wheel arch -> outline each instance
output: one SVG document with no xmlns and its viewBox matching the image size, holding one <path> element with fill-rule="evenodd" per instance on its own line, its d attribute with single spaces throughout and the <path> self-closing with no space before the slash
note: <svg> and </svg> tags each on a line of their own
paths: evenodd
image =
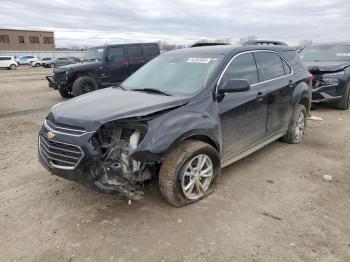
<svg viewBox="0 0 350 262">
<path fill-rule="evenodd" d="M 99 86 L 99 80 L 96 73 L 90 70 L 85 70 L 87 71 L 78 71 L 73 73 L 72 83 L 78 79 L 83 76 L 88 76 L 94 79 Z"/>
<path fill-rule="evenodd" d="M 308 84 L 304 82 L 300 82 L 296 87 L 293 92 L 292 97 L 292 105 L 294 109 L 296 105 L 300 104 L 304 105 L 308 113 L 310 112 L 312 99 L 312 93 L 311 89 Z"/>
<path fill-rule="evenodd" d="M 220 153 L 220 147 L 218 143 L 212 138 L 208 135 L 201 132 L 192 131 L 191 133 L 185 134 L 181 136 L 172 143 L 169 147 L 167 151 L 167 153 L 174 149 L 177 146 L 185 141 L 190 140 L 195 140 L 200 141 L 206 143 L 210 145 L 216 150 L 219 155 Z"/>
</svg>

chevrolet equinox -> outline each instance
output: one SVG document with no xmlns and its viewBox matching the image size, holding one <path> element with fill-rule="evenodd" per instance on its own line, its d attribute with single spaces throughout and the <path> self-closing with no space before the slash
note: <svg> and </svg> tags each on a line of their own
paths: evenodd
<svg viewBox="0 0 350 262">
<path fill-rule="evenodd" d="M 39 133 L 38 142 L 38 154 L 42 165 L 55 175 L 71 180 L 83 183 L 93 188 L 107 192 L 118 192 L 132 199 L 141 198 L 143 181 L 158 177 L 160 191 L 165 200 L 177 207 L 192 203 L 207 196 L 215 179 L 220 173 L 222 168 L 244 157 L 278 139 L 291 144 L 296 144 L 302 141 L 311 104 L 311 89 L 312 77 L 302 63 L 296 51 L 289 46 L 268 46 L 246 45 L 241 48 L 227 45 L 181 49 L 166 53 L 156 58 L 141 68 L 119 85 L 83 95 L 57 105 L 51 109 Z"/>
</svg>

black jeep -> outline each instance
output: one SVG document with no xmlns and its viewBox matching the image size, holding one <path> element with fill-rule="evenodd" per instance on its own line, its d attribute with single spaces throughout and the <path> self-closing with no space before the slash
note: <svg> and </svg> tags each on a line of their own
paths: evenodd
<svg viewBox="0 0 350 262">
<path fill-rule="evenodd" d="M 302 59 L 314 77 L 313 84 L 313 97 L 312 102 L 316 104 L 323 103 L 332 105 L 339 109 L 346 110 L 350 107 L 350 43 L 345 44 L 332 44 L 314 45 L 307 47 L 300 52 Z"/>
<path fill-rule="evenodd" d="M 167 201 L 175 206 L 182 206 L 199 200 L 208 195 L 213 181 L 220 173 L 221 168 L 242 158 L 278 139 L 294 144 L 302 141 L 305 129 L 306 121 L 311 105 L 311 83 L 312 77 L 302 63 L 296 50 L 287 46 L 265 46 L 249 45 L 241 47 L 225 45 L 221 46 L 187 48 L 166 53 L 153 60 L 132 75 L 119 86 L 104 89 L 69 100 L 53 107 L 47 117 L 39 133 L 39 158 L 44 167 L 56 175 L 104 190 L 121 192 L 132 198 L 140 197 L 143 181 L 159 176 L 160 192 Z"/>
<path fill-rule="evenodd" d="M 160 51 L 157 43 L 143 43 L 141 44 L 130 44 L 103 46 L 88 49 L 85 56 L 83 63 L 68 65 L 54 69 L 53 75 L 46 77 L 49 82 L 49 86 L 59 90 L 60 93 L 63 98 L 68 98 L 81 95 L 101 88 L 117 85 L 124 80 L 143 65 L 151 60 L 160 54 Z"/>
</svg>

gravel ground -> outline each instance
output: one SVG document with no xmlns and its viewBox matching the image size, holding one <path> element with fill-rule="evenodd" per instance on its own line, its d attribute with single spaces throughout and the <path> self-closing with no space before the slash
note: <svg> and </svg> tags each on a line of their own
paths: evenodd
<svg viewBox="0 0 350 262">
<path fill-rule="evenodd" d="M 52 176 L 38 163 L 36 152 L 37 133 L 50 107 L 62 101 L 57 91 L 48 88 L 45 76 L 51 73 L 51 69 L 20 67 L 17 71 L 0 70 L 0 261 L 178 261 L 320 261 L 350 261 L 350 112 L 321 107 L 314 110 L 311 114 L 322 117 L 324 121 L 309 121 L 305 141 L 299 145 L 290 145 L 276 142 L 224 169 L 214 193 L 201 202 L 179 209 L 173 208 L 162 200 L 155 182 L 146 185 L 145 198 L 129 205 L 127 200 L 117 196 L 95 193 L 76 183 Z M 333 181 L 324 181 L 323 175 L 332 175 Z"/>
</svg>

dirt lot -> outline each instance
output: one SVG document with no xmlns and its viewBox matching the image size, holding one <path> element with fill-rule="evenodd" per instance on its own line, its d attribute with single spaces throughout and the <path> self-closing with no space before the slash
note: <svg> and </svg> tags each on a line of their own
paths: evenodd
<svg viewBox="0 0 350 262">
<path fill-rule="evenodd" d="M 276 142 L 248 157 L 224 169 L 214 194 L 199 203 L 180 209 L 173 208 L 162 200 L 155 182 L 147 185 L 144 199 L 129 205 L 127 200 L 116 196 L 95 193 L 78 184 L 52 176 L 37 162 L 36 147 L 37 133 L 50 107 L 62 100 L 57 92 L 48 88 L 44 75 L 50 74 L 51 69 L 42 69 L 22 67 L 15 71 L 0 70 L 0 261 L 256 261 L 350 261 L 350 112 L 321 107 L 311 113 L 323 118 L 322 122 L 310 121 L 305 140 L 301 145 L 290 145 Z M 323 179 L 324 174 L 333 176 L 333 180 L 328 182 Z M 265 211 L 280 219 L 264 215 Z"/>
</svg>

